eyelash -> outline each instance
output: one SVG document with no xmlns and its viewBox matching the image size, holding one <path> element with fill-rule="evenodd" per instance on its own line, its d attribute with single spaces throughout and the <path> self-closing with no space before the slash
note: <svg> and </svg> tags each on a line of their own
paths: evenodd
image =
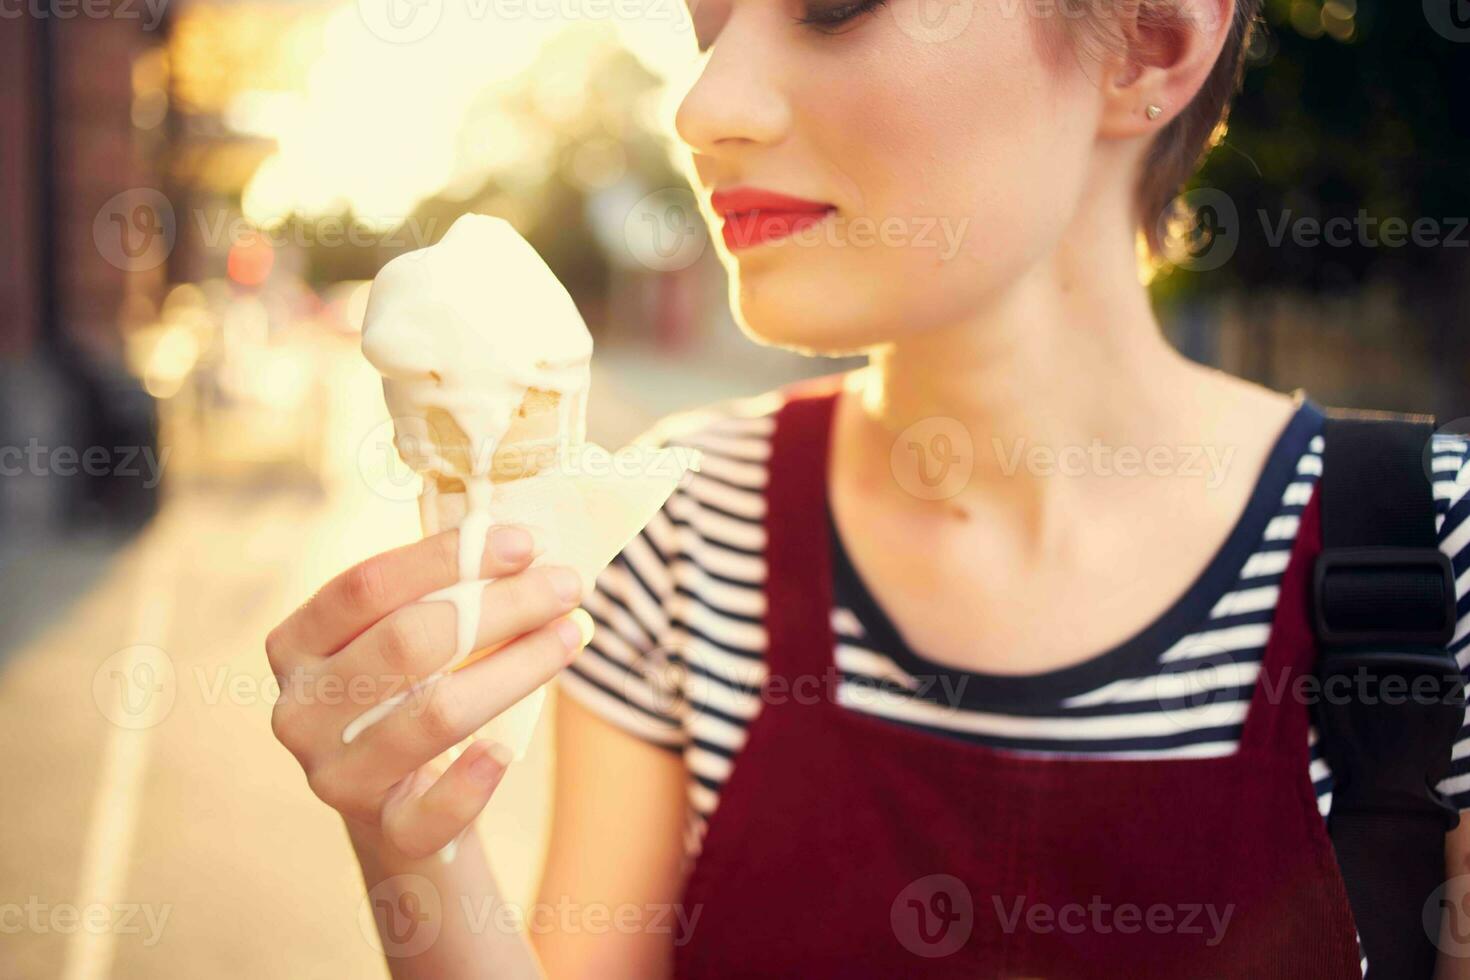
<svg viewBox="0 0 1470 980">
<path fill-rule="evenodd" d="M 795 18 L 798 24 L 809 25 L 827 33 L 826 28 L 839 26 L 860 16 L 869 13 L 886 4 L 887 0 L 858 0 L 858 2 L 846 4 L 841 6 L 811 13 L 801 18 Z"/>
</svg>

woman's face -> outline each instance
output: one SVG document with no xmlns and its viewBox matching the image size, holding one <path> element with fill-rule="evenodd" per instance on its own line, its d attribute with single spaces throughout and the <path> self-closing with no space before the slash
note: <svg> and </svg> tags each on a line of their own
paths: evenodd
<svg viewBox="0 0 1470 980">
<path fill-rule="evenodd" d="M 742 248 L 720 245 L 732 278 L 732 304 L 746 331 L 767 342 L 830 353 L 867 347 L 931 327 L 953 325 L 1023 281 L 1031 267 L 1058 247 L 1084 194 L 1102 107 L 1098 86 L 1076 57 L 1047 50 L 1033 8 L 1053 5 L 987 0 L 895 0 L 830 27 L 795 22 L 852 6 L 855 0 L 700 0 L 691 4 L 695 30 L 709 60 L 677 111 L 676 130 L 691 149 L 701 203 L 709 209 L 711 192 L 737 187 L 777 192 L 832 205 L 822 221 L 786 238 Z M 719 239 L 722 220 L 710 210 L 708 216 Z"/>
</svg>

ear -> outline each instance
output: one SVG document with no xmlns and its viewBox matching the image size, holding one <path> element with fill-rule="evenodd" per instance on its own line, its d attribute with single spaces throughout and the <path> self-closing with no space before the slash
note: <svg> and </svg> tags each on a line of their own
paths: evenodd
<svg viewBox="0 0 1470 980">
<path fill-rule="evenodd" d="M 1193 100 L 1218 60 L 1235 18 L 1236 0 L 1133 0 L 1112 6 L 1119 20 L 1114 29 L 1122 44 L 1102 78 L 1105 100 L 1099 135 L 1105 138 L 1126 138 L 1160 131 Z M 1157 117 L 1149 119 L 1149 106 L 1159 106 Z"/>
</svg>

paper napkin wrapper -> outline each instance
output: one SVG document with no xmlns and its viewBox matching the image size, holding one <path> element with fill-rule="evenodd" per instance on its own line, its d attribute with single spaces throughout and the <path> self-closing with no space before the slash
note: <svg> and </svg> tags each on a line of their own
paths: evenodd
<svg viewBox="0 0 1470 980">
<path fill-rule="evenodd" d="M 698 470 L 699 452 L 688 448 L 658 449 L 635 444 L 613 453 L 593 443 L 584 443 L 563 454 L 556 467 L 529 477 L 495 485 L 490 515 L 494 524 L 519 524 L 529 529 L 542 552 L 531 564 L 568 566 L 581 576 L 584 598 L 592 592 L 597 576 L 652 519 L 691 470 Z M 487 723 L 478 734 L 509 747 L 517 761 L 523 757 L 540 714 L 545 694 L 543 685 Z M 459 526 L 466 512 L 465 494 L 435 492 L 420 497 L 421 519 L 425 535 Z M 465 666 L 478 659 L 472 654 Z"/>
</svg>

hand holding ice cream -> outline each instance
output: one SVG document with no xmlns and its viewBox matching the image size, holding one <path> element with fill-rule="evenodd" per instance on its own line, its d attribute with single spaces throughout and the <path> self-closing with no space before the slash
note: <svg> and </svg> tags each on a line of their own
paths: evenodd
<svg viewBox="0 0 1470 980">
<path fill-rule="evenodd" d="M 395 445 L 406 463 L 425 478 L 419 509 L 425 535 L 459 526 L 459 583 L 426 596 L 422 601 L 450 601 L 456 608 L 459 640 L 454 657 L 424 683 L 473 662 L 485 582 L 478 577 L 486 534 L 492 524 L 520 524 L 531 529 L 541 550 L 534 564 L 570 566 L 580 574 L 585 595 L 602 569 L 659 509 L 695 460 L 688 452 L 649 449 L 635 454 L 632 467 L 584 439 L 592 341 L 572 299 L 534 250 L 505 220 L 468 214 L 457 221 L 439 244 L 390 260 L 374 281 L 364 322 L 363 351 L 383 376 L 385 398 L 395 424 Z M 484 736 L 505 745 L 514 759 L 522 757 L 540 711 L 544 689 L 539 688 L 485 725 Z M 350 742 L 408 698 L 408 692 L 363 713 L 342 734 Z"/>
</svg>

